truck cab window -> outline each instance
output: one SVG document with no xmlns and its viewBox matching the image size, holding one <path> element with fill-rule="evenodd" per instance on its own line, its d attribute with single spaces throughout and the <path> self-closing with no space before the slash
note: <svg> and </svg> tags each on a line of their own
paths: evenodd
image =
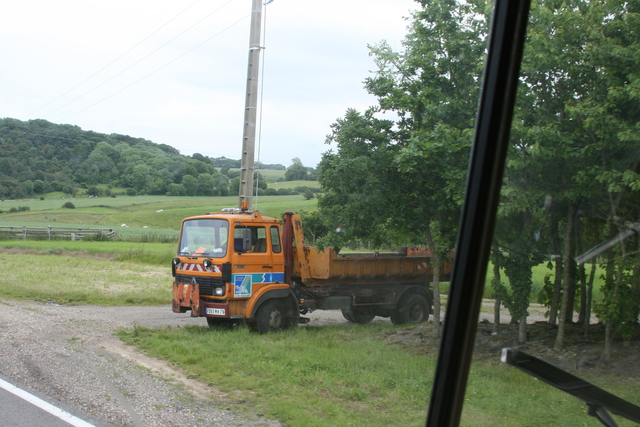
<svg viewBox="0 0 640 427">
<path fill-rule="evenodd" d="M 244 249 L 240 252 L 253 253 L 266 253 L 267 249 L 266 228 L 263 226 L 241 226 L 235 228 L 234 235 L 234 239 L 236 251 L 240 248 Z M 245 230 L 250 230 L 250 240 L 246 243 L 246 247 L 242 247 L 242 243 Z"/>
<path fill-rule="evenodd" d="M 222 258 L 226 256 L 228 233 L 228 221 L 219 219 L 193 219 L 185 222 L 181 236 L 178 253 L 184 256 L 197 256 L 217 258 Z"/>
<path fill-rule="evenodd" d="M 280 253 L 281 251 L 281 245 L 280 241 L 279 228 L 275 226 L 271 226 L 273 227 L 270 227 L 271 241 L 272 249 L 273 253 Z"/>
</svg>

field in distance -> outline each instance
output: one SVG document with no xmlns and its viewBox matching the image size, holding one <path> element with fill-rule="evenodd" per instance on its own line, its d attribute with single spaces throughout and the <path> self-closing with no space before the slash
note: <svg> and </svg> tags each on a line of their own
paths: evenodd
<svg viewBox="0 0 640 427">
<path fill-rule="evenodd" d="M 238 196 L 218 197 L 180 197 L 158 196 L 127 196 L 92 198 L 86 197 L 54 198 L 0 201 L 0 226 L 57 227 L 80 227 L 117 228 L 118 233 L 169 231 L 177 233 L 184 218 L 209 212 L 219 211 L 223 208 L 238 206 Z M 280 218 L 286 210 L 290 210 L 295 212 L 316 210 L 317 199 L 305 200 L 301 194 L 290 196 L 261 196 L 254 200 L 254 207 L 265 215 Z M 76 207 L 72 209 L 61 207 L 69 201 Z M 22 211 L 11 213 L 12 208 Z"/>
</svg>

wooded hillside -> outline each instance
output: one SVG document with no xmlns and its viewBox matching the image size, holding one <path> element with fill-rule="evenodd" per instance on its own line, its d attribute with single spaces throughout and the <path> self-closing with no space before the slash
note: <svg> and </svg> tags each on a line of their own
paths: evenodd
<svg viewBox="0 0 640 427">
<path fill-rule="evenodd" d="M 74 195 L 82 188 L 95 195 L 109 195 L 112 187 L 125 188 L 128 194 L 197 195 L 206 196 L 238 194 L 237 172 L 230 169 L 240 167 L 240 161 L 224 157 L 212 158 L 196 153 L 189 157 L 181 154 L 177 149 L 165 144 L 158 144 L 146 139 L 117 134 L 106 134 L 82 130 L 79 126 L 55 124 L 41 119 L 26 121 L 3 117 L 0 121 L 0 199 L 24 198 L 55 191 Z M 272 165 L 260 164 L 261 169 L 288 169 L 280 164 Z M 258 180 L 260 186 L 266 188 L 266 183 Z"/>
</svg>

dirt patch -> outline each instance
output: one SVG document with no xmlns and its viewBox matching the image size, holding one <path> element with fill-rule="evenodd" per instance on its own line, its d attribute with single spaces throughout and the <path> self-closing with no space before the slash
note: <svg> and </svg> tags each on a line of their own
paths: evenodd
<svg viewBox="0 0 640 427">
<path fill-rule="evenodd" d="M 115 354 L 153 372 L 157 373 L 166 378 L 169 378 L 180 383 L 193 395 L 202 400 L 213 399 L 218 402 L 231 402 L 226 394 L 211 386 L 193 378 L 187 375 L 181 370 L 175 368 L 165 361 L 146 356 L 134 347 L 125 344 L 118 340 L 107 340 L 98 345 L 106 351 Z"/>
<path fill-rule="evenodd" d="M 544 360 L 579 377 L 610 375 L 620 375 L 640 381 L 640 331 L 632 340 L 625 343 L 620 339 L 614 340 L 611 353 L 611 362 L 606 366 L 602 362 L 605 328 L 602 324 L 590 324 L 589 338 L 585 338 L 584 325 L 573 324 L 566 325 L 564 347 L 562 351 L 554 350 L 557 328 L 552 328 L 549 323 L 540 321 L 527 325 L 527 343 L 518 343 L 518 329 L 516 325 L 502 324 L 498 334 L 493 333 L 493 324 L 485 319 L 478 326 L 474 349 L 474 360 L 498 363 L 503 348 L 514 348 Z M 426 354 L 437 354 L 439 341 L 434 335 L 433 326 L 428 324 L 387 332 L 386 340 L 409 350 Z"/>
</svg>

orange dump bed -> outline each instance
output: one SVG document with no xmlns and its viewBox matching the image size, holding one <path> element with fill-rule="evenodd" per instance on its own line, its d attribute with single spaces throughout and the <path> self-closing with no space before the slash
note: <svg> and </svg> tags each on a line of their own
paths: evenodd
<svg viewBox="0 0 640 427">
<path fill-rule="evenodd" d="M 405 248 L 399 253 L 338 254 L 333 248 L 326 248 L 319 252 L 316 248 L 305 247 L 303 257 L 297 251 L 294 247 L 294 255 L 293 276 L 301 279 L 305 283 L 316 286 L 330 286 L 342 284 L 356 284 L 417 283 L 431 282 L 433 278 L 433 268 L 430 255 L 427 250 L 415 248 Z M 448 281 L 451 270 L 451 262 L 445 262 L 440 269 L 440 281 Z"/>
</svg>

